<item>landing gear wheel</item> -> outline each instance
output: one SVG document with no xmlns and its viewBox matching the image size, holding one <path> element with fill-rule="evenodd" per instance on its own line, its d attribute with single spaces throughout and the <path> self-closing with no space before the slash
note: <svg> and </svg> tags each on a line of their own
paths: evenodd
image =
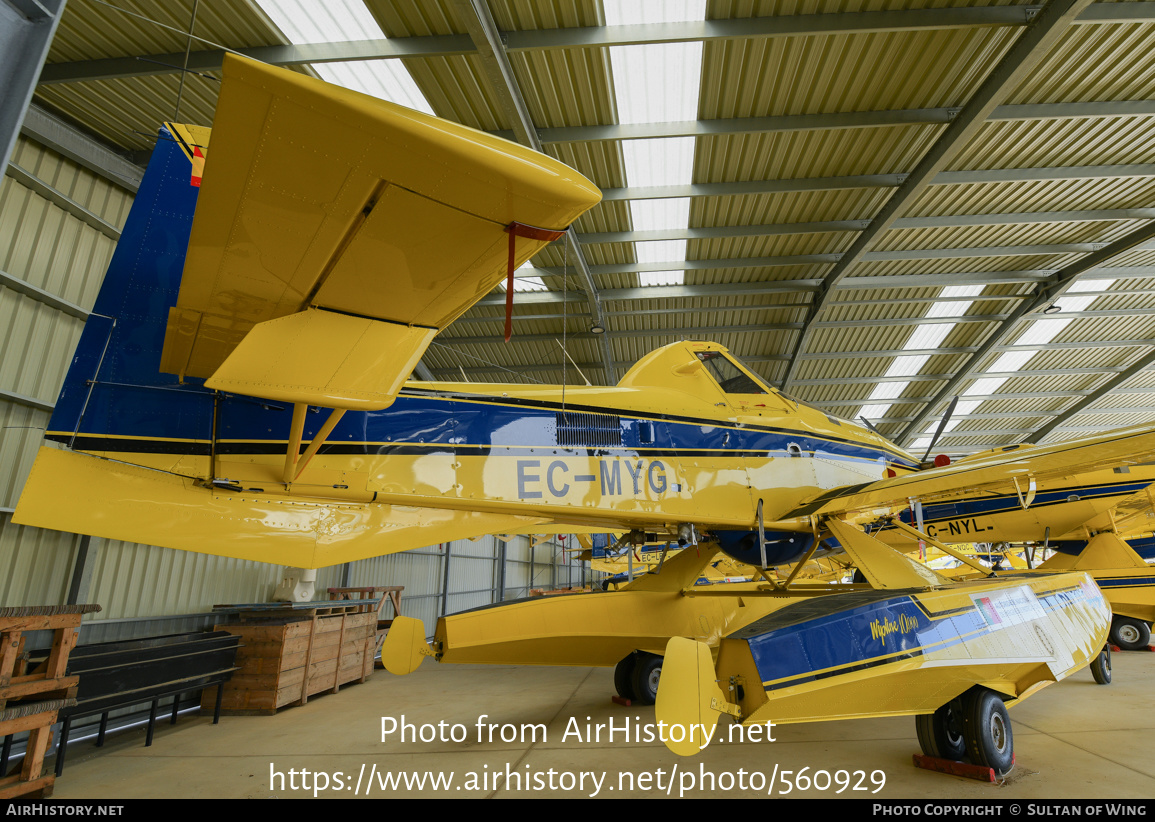
<svg viewBox="0 0 1155 822">
<path fill-rule="evenodd" d="M 614 680 L 615 688 L 619 696 L 632 701 L 637 699 L 633 687 L 633 674 L 638 658 L 638 652 L 632 652 L 616 665 L 614 673 Z"/>
<path fill-rule="evenodd" d="M 633 672 L 632 681 L 633 691 L 639 704 L 647 705 L 652 704 L 656 701 L 658 687 L 663 661 L 662 657 L 639 651 Z"/>
<path fill-rule="evenodd" d="M 961 707 L 956 700 L 941 707 L 933 714 L 919 715 L 915 717 L 918 740 L 925 755 L 932 757 L 955 761 L 961 760 L 966 753 L 966 745 L 962 729 Z"/>
<path fill-rule="evenodd" d="M 1110 650 L 1110 646 L 1106 646 L 1092 662 L 1090 666 L 1095 682 L 1101 685 L 1111 684 L 1112 678 Z"/>
<path fill-rule="evenodd" d="M 963 696 L 962 727 L 967 753 L 973 764 L 992 768 L 1000 778 L 1012 769 L 1014 763 L 1012 731 L 1008 713 L 1001 699 L 992 691 L 977 687 Z"/>
<path fill-rule="evenodd" d="M 1145 650 L 1150 643 L 1151 633 L 1150 626 L 1144 621 L 1127 617 L 1117 617 L 1113 620 L 1109 638 L 1111 642 L 1124 650 Z"/>
</svg>

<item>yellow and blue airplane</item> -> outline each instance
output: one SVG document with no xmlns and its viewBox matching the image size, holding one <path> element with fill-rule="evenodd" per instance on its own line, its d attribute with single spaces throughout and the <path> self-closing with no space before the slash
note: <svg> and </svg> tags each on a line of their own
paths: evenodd
<svg viewBox="0 0 1155 822">
<path fill-rule="evenodd" d="M 991 739 L 1003 707 L 1099 658 L 1111 612 L 1084 572 L 952 583 L 882 542 L 913 498 L 928 506 L 1015 495 L 1024 509 L 1047 500 L 1049 517 L 1079 520 L 1087 506 L 1065 490 L 1155 455 L 1155 427 L 1137 427 L 1075 442 L 994 453 L 931 469 L 876 433 L 797 402 L 769 386 L 716 343 L 684 340 L 646 354 L 614 387 L 427 383 L 407 379 L 434 336 L 504 279 L 511 297 L 513 270 L 600 200 L 596 187 L 560 162 L 505 141 L 287 71 L 227 55 L 213 129 L 165 125 L 14 515 L 17 523 L 313 569 L 480 534 L 626 532 L 639 544 L 664 539 L 693 547 L 620 591 L 519 603 L 446 618 L 431 649 L 419 624 L 399 619 L 390 633 L 394 669 L 410 669 L 424 654 L 452 660 L 615 665 L 631 691 L 649 696 L 671 639 L 691 643 L 675 653 L 677 671 L 741 658 L 718 707 L 748 722 L 770 704 L 783 721 L 900 713 L 919 715 L 928 748 L 950 752 L 956 724 L 975 731 L 972 756 L 1006 766 L 1010 738 Z M 692 583 L 719 550 L 758 569 L 794 563 L 786 579 L 697 588 Z M 849 553 L 871 584 L 856 588 L 802 582 L 796 576 L 809 560 L 834 549 Z M 1117 479 L 1095 492 L 1095 514 L 1138 490 Z"/>
</svg>

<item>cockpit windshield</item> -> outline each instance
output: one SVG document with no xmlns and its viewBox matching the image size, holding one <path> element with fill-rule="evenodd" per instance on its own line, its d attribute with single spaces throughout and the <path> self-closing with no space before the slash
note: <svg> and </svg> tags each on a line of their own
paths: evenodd
<svg viewBox="0 0 1155 822">
<path fill-rule="evenodd" d="M 726 394 L 764 394 L 768 393 L 766 388 L 737 367 L 726 355 L 719 351 L 701 351 L 696 354 Z"/>
</svg>

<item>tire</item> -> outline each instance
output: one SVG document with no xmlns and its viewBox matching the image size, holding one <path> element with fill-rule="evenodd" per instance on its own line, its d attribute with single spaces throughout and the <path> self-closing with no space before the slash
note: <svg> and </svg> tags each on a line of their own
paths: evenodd
<svg viewBox="0 0 1155 822">
<path fill-rule="evenodd" d="M 933 714 L 915 716 L 918 739 L 924 754 L 928 756 L 953 761 L 962 760 L 966 753 L 966 745 L 962 727 L 961 707 L 956 700 L 941 707 Z"/>
<path fill-rule="evenodd" d="M 658 686 L 663 661 L 662 657 L 639 651 L 633 672 L 631 681 L 636 700 L 639 704 L 648 705 L 653 704 L 656 700 Z"/>
<path fill-rule="evenodd" d="M 999 696 L 992 691 L 977 687 L 963 696 L 962 725 L 967 754 L 973 764 L 992 768 L 999 778 L 1009 772 L 1014 765 L 1013 735 L 1007 710 Z"/>
<path fill-rule="evenodd" d="M 615 688 L 619 696 L 632 701 L 636 699 L 633 688 L 633 674 L 638 656 L 637 652 L 632 652 L 620 661 L 615 668 L 614 675 Z"/>
<path fill-rule="evenodd" d="M 869 582 L 866 577 L 860 569 L 856 569 L 852 578 L 852 583 L 859 584 L 864 584 Z"/>
<path fill-rule="evenodd" d="M 1095 682 L 1101 685 L 1106 685 L 1111 683 L 1112 679 L 1112 674 L 1110 652 L 1110 645 L 1102 650 L 1098 656 L 1092 662 L 1090 666 Z"/>
<path fill-rule="evenodd" d="M 1151 635 L 1150 625 L 1144 621 L 1127 617 L 1114 617 L 1110 633 L 1110 641 L 1123 650 L 1144 650 L 1150 645 Z"/>
</svg>

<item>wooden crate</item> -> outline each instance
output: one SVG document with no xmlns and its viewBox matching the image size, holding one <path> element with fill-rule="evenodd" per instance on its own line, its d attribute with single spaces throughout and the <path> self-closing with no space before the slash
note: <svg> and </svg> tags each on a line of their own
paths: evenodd
<svg viewBox="0 0 1155 822">
<path fill-rule="evenodd" d="M 221 707 L 223 713 L 273 713 L 280 707 L 305 703 L 310 696 L 324 692 L 337 692 L 341 685 L 364 681 L 372 674 L 376 637 L 376 612 L 363 612 L 322 615 L 315 612 L 306 618 L 294 617 L 247 618 L 243 624 L 218 625 L 215 629 L 239 636 L 241 642 L 236 661 L 239 669 L 225 685 Z M 215 705 L 216 688 L 204 690 L 201 708 Z"/>
<path fill-rule="evenodd" d="M 385 636 L 394 619 L 385 617 L 385 605 L 390 603 L 395 617 L 402 614 L 400 602 L 404 586 L 364 586 L 362 587 L 331 587 L 327 589 L 330 601 L 352 600 L 361 597 L 379 597 L 379 604 L 377 608 L 376 637 L 374 657 L 379 656 Z M 378 667 L 382 667 L 378 662 Z"/>
</svg>

